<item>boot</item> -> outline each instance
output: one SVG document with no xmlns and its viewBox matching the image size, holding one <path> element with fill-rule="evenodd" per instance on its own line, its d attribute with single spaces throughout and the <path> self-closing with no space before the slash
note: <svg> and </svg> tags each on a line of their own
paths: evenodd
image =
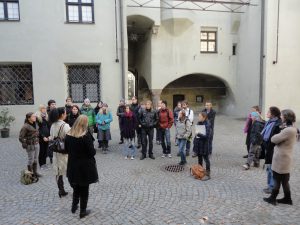
<svg viewBox="0 0 300 225">
<path fill-rule="evenodd" d="M 152 153 L 150 156 L 149 154 L 149 158 L 155 160 L 155 158 Z"/>
<path fill-rule="evenodd" d="M 37 172 L 37 163 L 33 163 L 32 169 L 33 167 L 33 172 L 34 176 L 38 177 L 42 177 L 42 175 Z"/>
<path fill-rule="evenodd" d="M 76 196 L 73 192 L 73 198 L 71 212 L 74 214 L 78 208 L 79 198 L 79 197 L 76 193 Z"/>
<path fill-rule="evenodd" d="M 144 160 L 146 157 L 143 153 L 142 156 L 141 155 L 140 160 Z"/>
<path fill-rule="evenodd" d="M 284 194 L 284 198 L 280 199 L 277 200 L 278 203 L 285 204 L 293 205 L 293 203 L 291 197 L 291 192 L 287 192 L 285 193 Z"/>
<path fill-rule="evenodd" d="M 205 181 L 206 181 L 211 179 L 210 174 L 210 170 L 206 170 L 206 175 L 200 180 Z"/>
<path fill-rule="evenodd" d="M 273 205 L 277 205 L 277 203 L 276 198 L 279 192 L 279 191 L 272 190 L 272 195 L 271 193 L 270 197 L 266 198 L 263 198 L 264 201 L 268 203 Z"/>
<path fill-rule="evenodd" d="M 85 217 L 91 213 L 91 211 L 86 209 L 87 207 L 88 198 L 86 197 L 81 197 L 80 200 L 80 219 Z"/>
<path fill-rule="evenodd" d="M 31 172 L 33 172 L 32 166 L 31 165 L 27 165 L 27 170 Z"/>
<path fill-rule="evenodd" d="M 186 158 L 184 152 L 180 152 L 179 155 L 180 153 L 181 160 L 179 164 L 180 165 L 184 165 L 188 162 L 186 162 Z"/>
<path fill-rule="evenodd" d="M 58 194 L 60 198 L 65 196 L 68 195 L 68 191 L 67 193 L 64 188 L 63 176 L 58 176 L 57 183 L 59 191 Z"/>
</svg>

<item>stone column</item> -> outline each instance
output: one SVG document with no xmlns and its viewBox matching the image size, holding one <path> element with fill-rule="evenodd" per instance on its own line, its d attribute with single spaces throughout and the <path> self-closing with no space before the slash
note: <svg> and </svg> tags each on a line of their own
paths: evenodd
<svg viewBox="0 0 300 225">
<path fill-rule="evenodd" d="M 153 108 L 156 108 L 158 105 L 158 101 L 160 100 L 161 92 L 162 94 L 162 89 L 152 89 L 151 92 L 152 96 Z"/>
</svg>

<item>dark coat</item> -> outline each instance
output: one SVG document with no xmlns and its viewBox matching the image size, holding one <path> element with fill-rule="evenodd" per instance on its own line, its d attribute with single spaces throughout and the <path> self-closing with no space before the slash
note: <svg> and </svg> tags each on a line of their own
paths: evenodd
<svg viewBox="0 0 300 225">
<path fill-rule="evenodd" d="M 65 139 L 65 148 L 69 155 L 68 157 L 67 174 L 68 179 L 71 185 L 75 184 L 78 185 L 85 186 L 98 181 L 98 174 L 97 170 L 96 161 L 94 157 L 96 153 L 93 143 L 94 139 L 89 132 L 82 137 L 78 138 L 71 136 L 67 135 Z"/>
<path fill-rule="evenodd" d="M 252 126 L 252 119 L 251 119 L 249 120 L 248 121 L 247 128 L 248 128 L 246 132 L 247 132 L 246 138 L 246 142 L 247 148 L 249 145 L 249 148 L 251 143 L 250 142 L 250 137 Z"/>
<path fill-rule="evenodd" d="M 264 127 L 265 123 L 261 121 L 254 121 L 254 123 L 252 125 L 250 136 L 250 143 L 253 145 L 261 145 L 263 141 L 261 133 Z"/>
<path fill-rule="evenodd" d="M 79 116 L 80 115 L 79 112 L 75 115 L 71 112 L 72 113 L 68 115 L 67 118 L 66 122 L 68 123 L 70 127 L 72 127 L 76 120 Z"/>
<path fill-rule="evenodd" d="M 176 107 L 175 106 L 174 113 L 174 122 L 176 123 L 178 119 L 179 113 L 181 110 L 180 108 Z"/>
<path fill-rule="evenodd" d="M 202 122 L 198 122 L 197 125 L 205 125 L 206 131 L 206 135 L 198 134 L 195 136 L 194 141 L 194 145 L 193 150 L 196 154 L 201 155 L 208 155 L 209 153 L 209 139 L 211 135 L 212 130 L 210 125 L 209 121 L 205 120 L 207 121 Z"/>
<path fill-rule="evenodd" d="M 72 106 L 66 105 L 65 104 L 66 112 L 67 116 L 71 114 L 72 112 Z"/>
<path fill-rule="evenodd" d="M 214 127 L 214 125 L 216 113 L 215 109 L 214 111 L 212 108 L 208 114 L 207 112 L 207 109 L 205 109 L 202 111 L 206 113 L 207 113 L 207 114 L 209 122 L 210 122 L 210 125 L 213 133 Z"/>
<path fill-rule="evenodd" d="M 275 144 L 271 142 L 271 138 L 276 134 L 280 133 L 281 129 L 280 127 L 282 123 L 281 119 L 278 119 L 275 123 L 275 124 L 271 132 L 271 134 L 269 140 L 265 141 L 263 141 L 263 148 L 265 151 L 265 164 L 272 164 L 272 160 L 274 151 Z"/>
<path fill-rule="evenodd" d="M 45 136 L 47 139 L 50 135 L 50 125 L 49 121 L 47 121 L 45 117 L 41 117 L 41 118 L 37 120 L 38 127 L 39 133 L 39 137 L 42 141 Z"/>
<path fill-rule="evenodd" d="M 138 120 L 140 108 L 141 108 L 139 104 L 131 104 L 130 109 L 134 114 L 136 119 L 136 124 L 138 128 L 139 123 Z"/>
<path fill-rule="evenodd" d="M 21 129 L 21 130 L 19 134 L 19 141 L 21 142 L 22 146 L 24 149 L 27 148 L 28 145 L 34 145 L 39 143 L 39 132 L 37 128 L 35 122 L 34 124 L 30 124 L 26 122 Z"/>
<path fill-rule="evenodd" d="M 145 109 L 141 109 L 139 113 L 139 123 L 141 124 L 142 128 L 146 129 L 150 129 L 156 127 L 158 122 L 158 116 L 156 110 L 152 109 L 149 110 Z"/>
<path fill-rule="evenodd" d="M 123 128 L 122 133 L 124 138 L 127 139 L 133 139 L 135 136 L 135 130 L 137 122 L 137 120 L 133 112 L 129 112 L 131 113 L 125 113 L 121 120 L 121 123 Z"/>
</svg>

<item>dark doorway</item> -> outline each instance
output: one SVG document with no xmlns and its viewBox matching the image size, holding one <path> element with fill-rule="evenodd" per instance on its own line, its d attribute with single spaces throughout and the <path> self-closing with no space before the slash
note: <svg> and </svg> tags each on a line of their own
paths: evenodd
<svg viewBox="0 0 300 225">
<path fill-rule="evenodd" d="M 183 101 L 185 98 L 185 96 L 183 95 L 176 94 L 178 95 L 173 95 L 173 109 L 178 105 L 176 104 L 180 101 Z"/>
</svg>

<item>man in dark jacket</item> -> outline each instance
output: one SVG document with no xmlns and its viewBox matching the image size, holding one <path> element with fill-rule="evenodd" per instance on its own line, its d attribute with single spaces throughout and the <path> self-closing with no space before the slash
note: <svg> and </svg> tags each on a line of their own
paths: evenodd
<svg viewBox="0 0 300 225">
<path fill-rule="evenodd" d="M 216 113 L 216 111 L 212 109 L 212 103 L 208 101 L 207 101 L 205 105 L 205 109 L 202 111 L 205 112 L 207 114 L 208 118 L 211 128 L 211 133 L 210 137 L 208 141 L 209 141 L 209 155 L 213 154 L 212 153 L 212 145 L 214 133 L 214 125 Z"/>
<path fill-rule="evenodd" d="M 67 116 L 65 122 L 67 122 L 67 118 L 69 117 L 72 112 L 72 107 L 73 103 L 72 102 L 72 98 L 70 97 L 69 96 L 66 100 L 65 109 L 66 107 L 66 114 Z"/>
<path fill-rule="evenodd" d="M 124 115 L 126 106 L 125 108 L 125 100 L 121 99 L 117 110 L 117 114 L 119 121 L 120 136 L 120 140 L 119 144 L 123 144 L 124 142 L 123 133 L 122 130 L 123 132 L 122 122 L 121 124 L 122 118 Z"/>
<path fill-rule="evenodd" d="M 130 107 L 131 111 L 133 112 L 136 119 L 138 120 L 139 115 L 140 105 L 139 106 L 137 98 L 138 97 L 134 96 L 132 98 L 132 103 Z M 136 135 L 138 140 L 138 143 L 137 148 L 140 148 L 141 146 L 142 141 L 141 140 L 141 129 L 139 122 L 137 122 L 135 130 L 136 131 Z"/>
<path fill-rule="evenodd" d="M 156 158 L 153 155 L 153 141 L 154 129 L 157 125 L 158 119 L 157 112 L 152 108 L 152 104 L 151 100 L 146 102 L 146 107 L 145 109 L 141 109 L 139 113 L 139 123 L 141 124 L 142 132 L 142 155 L 140 159 L 142 160 L 146 158 L 147 150 L 147 143 L 149 140 L 149 158 L 154 159 Z"/>
<path fill-rule="evenodd" d="M 162 101 L 160 110 L 158 112 L 158 119 L 159 121 L 158 126 L 160 131 L 159 132 L 161 136 L 160 137 L 163 153 L 162 158 L 163 158 L 167 156 L 170 158 L 171 158 L 171 146 L 170 133 L 170 129 L 172 126 L 174 122 L 173 114 L 172 111 L 167 108 L 167 103 L 166 101 Z"/>
</svg>

